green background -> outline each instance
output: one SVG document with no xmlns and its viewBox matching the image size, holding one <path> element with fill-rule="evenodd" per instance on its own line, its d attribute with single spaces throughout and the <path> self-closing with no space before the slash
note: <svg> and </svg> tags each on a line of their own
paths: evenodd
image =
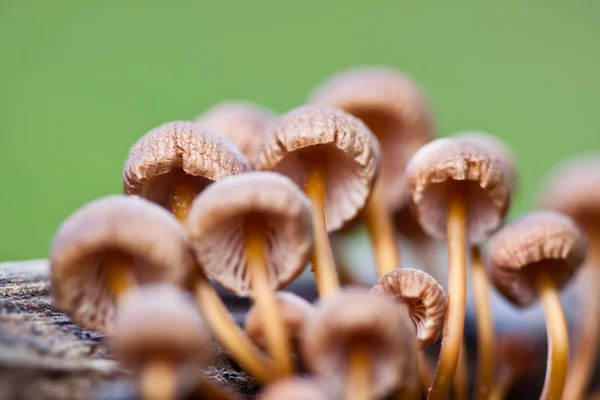
<svg viewBox="0 0 600 400">
<path fill-rule="evenodd" d="M 59 222 L 84 203 L 96 197 L 120 192 L 122 163 L 130 145 L 150 128 L 169 120 L 190 118 L 221 99 L 250 99 L 283 111 L 302 103 L 310 89 L 325 77 L 345 67 L 370 64 L 386 64 L 405 70 L 421 81 L 433 104 L 441 136 L 469 128 L 482 128 L 497 134 L 516 150 L 522 183 L 513 213 L 530 207 L 540 179 L 559 158 L 579 151 L 600 148 L 597 95 L 600 91 L 600 1 L 578 1 L 386 1 L 214 1 L 174 2 L 168 5 L 145 1 L 133 6 L 133 2 L 36 1 L 0 1 L 0 6 L 0 167 L 2 182 L 0 214 L 0 261 L 44 257 Z"/>
</svg>

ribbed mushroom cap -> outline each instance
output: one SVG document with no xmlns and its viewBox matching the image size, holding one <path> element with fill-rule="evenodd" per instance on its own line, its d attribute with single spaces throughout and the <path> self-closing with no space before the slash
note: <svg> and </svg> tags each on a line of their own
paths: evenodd
<svg viewBox="0 0 600 400">
<path fill-rule="evenodd" d="M 285 327 L 293 342 L 298 343 L 300 334 L 306 323 L 315 314 L 314 306 L 304 299 L 290 292 L 276 292 L 276 299 Z M 250 339 L 260 347 L 265 349 L 266 343 L 266 339 L 263 330 L 262 316 L 259 307 L 252 306 L 246 316 L 245 329 Z"/>
<path fill-rule="evenodd" d="M 321 377 L 333 388 L 343 387 L 347 381 L 346 373 L 352 349 L 360 346 L 368 352 L 370 361 L 371 375 L 369 383 L 374 398 L 383 398 L 405 382 L 412 384 L 418 381 L 416 362 L 416 348 L 413 324 L 408 316 L 392 300 L 358 289 L 349 289 L 328 297 L 317 305 L 315 317 L 309 321 L 302 335 L 302 350 L 303 358 L 312 372 Z"/>
<path fill-rule="evenodd" d="M 213 181 L 218 181 L 226 177 L 250 171 L 251 167 L 246 159 L 230 141 L 220 134 L 207 126 L 185 121 L 177 121 L 164 124 L 150 131 L 138 140 L 130 150 L 124 168 L 124 193 L 140 195 L 168 208 L 173 182 L 172 176 L 175 169 L 180 168 L 187 174 L 198 177 L 198 191 Z"/>
<path fill-rule="evenodd" d="M 260 144 L 261 139 L 268 124 L 275 116 L 274 112 L 262 106 L 250 102 L 236 101 L 228 101 L 217 104 L 196 118 L 196 122 L 203 123 L 212 127 L 226 137 L 250 160 L 254 158 L 257 146 Z"/>
<path fill-rule="evenodd" d="M 140 198 L 132 196 L 109 196 L 92 202 L 72 214 L 60 227 L 54 238 L 50 253 L 50 275 L 52 295 L 55 306 L 70 316 L 73 320 L 87 329 L 109 332 L 114 319 L 115 299 L 106 282 L 106 259 L 111 253 L 118 252 L 128 256 L 132 259 L 131 271 L 138 285 L 162 282 L 178 286 L 184 285 L 194 264 L 188 246 L 187 235 L 178 222 L 164 209 Z"/>
<path fill-rule="evenodd" d="M 489 243 L 486 260 L 492 280 L 497 289 L 510 301 L 519 306 L 527 306 L 534 302 L 537 297 L 536 280 L 537 273 L 542 270 L 547 272 L 555 281 L 559 288 L 569 280 L 583 261 L 586 254 L 586 242 L 583 234 L 572 219 L 562 214 L 551 211 L 537 211 L 525 215 L 506 225 L 491 238 Z"/>
<path fill-rule="evenodd" d="M 211 341 L 206 327 L 198 312 L 186 294 L 174 287 L 163 285 L 152 285 L 136 289 L 126 294 L 120 304 L 110 342 L 117 359 L 132 368 L 138 369 L 148 362 L 155 359 L 168 360 L 178 367 L 193 364 L 201 369 L 211 355 Z"/>
<path fill-rule="evenodd" d="M 442 288 L 435 279 L 425 272 L 408 268 L 391 270 L 377 282 L 370 291 L 377 294 L 383 295 L 393 300 L 401 306 L 403 310 L 407 312 L 413 323 L 416 330 L 417 346 L 422 349 L 434 343 L 438 338 L 441 332 L 446 309 L 446 297 Z"/>
<path fill-rule="evenodd" d="M 377 137 L 381 145 L 382 151 L 381 177 L 385 190 L 387 204 L 391 211 L 395 211 L 404 206 L 406 187 L 404 172 L 407 164 L 414 153 L 423 145 L 433 139 L 434 133 L 433 123 L 427 103 L 421 90 L 412 79 L 398 71 L 389 68 L 375 67 L 367 67 L 348 70 L 336 75 L 324 83 L 314 92 L 309 102 L 320 104 L 328 104 L 348 112 L 363 120 Z"/>
<path fill-rule="evenodd" d="M 357 118 L 343 111 L 327 106 L 304 106 L 293 110 L 276 120 L 270 126 L 257 154 L 255 168 L 262 170 L 273 170 L 288 176 L 302 188 L 306 179 L 307 166 L 315 160 L 320 160 L 323 164 L 326 188 L 325 211 L 328 231 L 334 231 L 340 228 L 357 214 L 364 206 L 379 168 L 380 150 L 378 142 L 367 126 Z"/>
<path fill-rule="evenodd" d="M 454 195 L 459 194 L 466 203 L 467 217 L 467 238 L 470 243 L 479 243 L 500 225 L 507 211 L 510 200 L 510 183 L 502 166 L 494 156 L 483 147 L 457 139 L 444 138 L 435 140 L 425 145 L 414 155 L 407 168 L 407 177 L 416 217 L 425 231 L 431 236 L 439 240 L 446 240 L 446 225 L 449 203 Z"/>
<path fill-rule="evenodd" d="M 268 241 L 266 261 L 269 269 L 270 281 L 273 289 L 277 290 L 295 279 L 305 267 L 312 250 L 313 236 L 310 204 L 302 192 L 287 178 L 278 174 L 269 172 L 254 172 L 229 178 L 210 186 L 194 201 L 186 225 L 197 259 L 209 276 L 226 288 L 241 296 L 247 296 L 251 293 L 250 276 L 246 268 L 246 257 L 244 245 L 244 222 L 247 217 L 258 217 L 263 221 Z"/>
<path fill-rule="evenodd" d="M 296 377 L 280 380 L 278 380 L 273 383 L 268 385 L 258 396 L 258 400 L 331 400 L 331 397 L 327 395 L 321 386 L 316 381 L 305 378 Z"/>
</svg>

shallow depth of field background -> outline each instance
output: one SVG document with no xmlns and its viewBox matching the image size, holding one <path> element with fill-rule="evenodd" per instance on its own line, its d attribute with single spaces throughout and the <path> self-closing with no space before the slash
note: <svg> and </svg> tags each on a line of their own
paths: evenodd
<svg viewBox="0 0 600 400">
<path fill-rule="evenodd" d="M 302 103 L 311 89 L 329 75 L 350 66 L 378 64 L 401 68 L 421 82 L 433 105 L 440 136 L 475 127 L 494 132 L 515 149 L 520 169 L 520 190 L 514 203 L 513 214 L 532 206 L 540 178 L 563 156 L 591 149 L 600 150 L 599 104 L 600 82 L 600 2 L 592 0 L 557 1 L 547 0 L 484 2 L 474 1 L 431 1 L 417 2 L 348 0 L 343 2 L 258 0 L 173 2 L 172 6 L 155 2 L 106 2 L 93 6 L 77 1 L 37 2 L 4 0 L 0 2 L 0 161 L 2 188 L 0 195 L 0 261 L 44 257 L 59 222 L 90 199 L 121 191 L 121 170 L 129 146 L 146 131 L 168 120 L 190 119 L 215 102 L 225 99 L 248 99 L 263 103 L 281 112 Z"/>
</svg>

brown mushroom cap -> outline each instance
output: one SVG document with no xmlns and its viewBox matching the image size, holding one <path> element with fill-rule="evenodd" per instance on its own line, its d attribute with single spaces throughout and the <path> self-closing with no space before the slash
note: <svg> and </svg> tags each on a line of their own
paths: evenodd
<svg viewBox="0 0 600 400">
<path fill-rule="evenodd" d="M 150 131 L 138 140 L 131 149 L 126 161 L 124 171 L 124 193 L 139 195 L 143 193 L 143 197 L 162 205 L 168 208 L 173 182 L 172 175 L 173 169 L 182 168 L 187 174 L 201 178 L 197 181 L 199 189 L 214 181 L 230 176 L 250 171 L 251 167 L 246 159 L 230 141 L 209 127 L 191 122 L 181 121 L 175 121 L 160 126 Z"/>
<path fill-rule="evenodd" d="M 276 292 L 276 299 L 284 325 L 293 342 L 298 343 L 300 334 L 306 323 L 315 314 L 314 306 L 304 299 L 290 292 Z M 245 330 L 250 339 L 260 347 L 265 349 L 266 345 L 266 340 L 263 330 L 264 326 L 260 312 L 260 308 L 256 306 L 251 307 L 246 316 Z"/>
<path fill-rule="evenodd" d="M 251 294 L 250 277 L 246 270 L 246 260 L 244 244 L 244 219 L 249 216 L 257 216 L 263 219 L 267 229 L 268 243 L 267 263 L 272 287 L 277 290 L 293 280 L 302 272 L 312 251 L 313 235 L 310 205 L 303 193 L 286 177 L 270 172 L 254 172 L 229 178 L 210 186 L 194 201 L 186 225 L 197 259 L 209 276 L 226 288 L 244 297 Z"/>
<path fill-rule="evenodd" d="M 519 306 L 527 306 L 534 302 L 537 297 L 536 280 L 536 273 L 543 268 L 555 281 L 558 288 L 569 280 L 583 261 L 586 254 L 586 244 L 584 236 L 573 220 L 565 215 L 551 211 L 537 211 L 525 215 L 506 225 L 490 239 L 486 260 L 492 280 L 497 289 L 510 301 Z"/>
<path fill-rule="evenodd" d="M 268 386 L 259 394 L 258 399 L 261 400 L 329 400 L 332 398 L 327 395 L 321 386 L 316 381 L 309 379 L 295 377 L 276 381 Z"/>
<path fill-rule="evenodd" d="M 377 294 L 383 295 L 395 301 L 408 313 L 414 324 L 418 347 L 422 349 L 434 343 L 438 338 L 442 329 L 446 308 L 446 297 L 442 288 L 435 279 L 425 272 L 408 268 L 394 269 L 382 277 L 370 291 Z"/>
<path fill-rule="evenodd" d="M 404 172 L 407 164 L 414 153 L 423 145 L 433 139 L 434 129 L 430 111 L 421 89 L 412 79 L 396 70 L 379 67 L 367 67 L 348 70 L 336 75 L 320 86 L 311 97 L 310 102 L 318 104 L 328 104 L 350 113 L 364 121 L 378 138 L 382 149 L 381 178 L 385 187 L 387 205 L 392 212 L 404 206 L 406 187 Z"/>
<path fill-rule="evenodd" d="M 306 178 L 307 165 L 313 159 L 317 159 L 324 163 L 324 173 L 326 181 L 326 195 L 325 204 L 327 227 L 328 231 L 335 231 L 353 218 L 364 206 L 379 168 L 380 150 L 378 142 L 366 125 L 357 118 L 343 111 L 327 106 L 304 106 L 293 110 L 274 121 L 270 127 L 259 150 L 255 165 L 259 170 L 273 170 L 289 177 L 302 188 Z"/>
<path fill-rule="evenodd" d="M 431 236 L 439 240 L 446 240 L 446 224 L 449 204 L 453 196 L 458 192 L 466 203 L 467 217 L 467 238 L 470 243 L 479 243 L 500 225 L 507 211 L 510 200 L 510 185 L 503 167 L 493 155 L 483 147 L 458 139 L 444 138 L 435 140 L 425 145 L 414 155 L 407 168 L 407 178 L 416 216 L 424 230 Z"/>
<path fill-rule="evenodd" d="M 193 266 L 193 261 L 188 248 L 187 235 L 178 222 L 164 209 L 140 198 L 132 196 L 110 196 L 92 202 L 75 212 L 63 223 L 56 234 L 50 251 L 51 285 L 53 300 L 57 308 L 71 316 L 73 320 L 89 330 L 108 331 L 114 319 L 115 307 L 115 298 L 105 281 L 105 263 L 107 254 L 117 251 L 132 257 L 132 273 L 138 284 L 160 282 L 183 285 Z"/>
<path fill-rule="evenodd" d="M 389 394 L 403 382 L 417 382 L 416 357 L 416 348 L 413 325 L 406 313 L 401 311 L 392 300 L 358 289 L 349 289 L 328 297 L 317 305 L 315 317 L 310 320 L 303 332 L 301 345 L 303 358 L 312 372 L 322 377 L 334 388 L 342 388 L 347 379 L 346 374 L 351 350 L 357 346 L 366 346 L 371 362 L 370 388 L 374 398 L 381 398 Z"/>
<path fill-rule="evenodd" d="M 261 139 L 268 124 L 275 116 L 274 112 L 262 106 L 250 102 L 236 101 L 228 101 L 217 104 L 196 118 L 197 122 L 205 124 L 212 127 L 226 137 L 250 160 L 254 158 L 257 146 L 260 144 Z"/>
<path fill-rule="evenodd" d="M 210 338 L 204 323 L 197 310 L 185 293 L 173 287 L 165 285 L 151 285 L 133 290 L 125 295 L 119 306 L 113 332 L 111 338 L 111 345 L 117 358 L 130 368 L 139 369 L 152 360 L 168 360 L 178 367 L 191 364 L 201 368 L 209 359 L 212 350 Z"/>
</svg>

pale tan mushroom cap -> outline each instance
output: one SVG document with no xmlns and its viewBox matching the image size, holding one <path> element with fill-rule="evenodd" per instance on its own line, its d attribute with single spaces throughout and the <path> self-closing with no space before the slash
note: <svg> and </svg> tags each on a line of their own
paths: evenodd
<svg viewBox="0 0 600 400">
<path fill-rule="evenodd" d="M 277 290 L 295 279 L 303 270 L 312 251 L 313 239 L 312 217 L 308 200 L 292 181 L 281 175 L 269 172 L 255 172 L 229 178 L 210 186 L 194 201 L 186 225 L 198 261 L 210 277 L 226 288 L 241 296 L 247 296 L 251 294 L 250 277 L 246 267 L 246 255 L 244 245 L 244 219 L 249 216 L 259 216 L 264 219 L 268 243 L 265 253 L 272 289 Z"/>
<path fill-rule="evenodd" d="M 510 198 L 510 184 L 505 171 L 496 158 L 484 148 L 468 142 L 457 139 L 442 138 L 432 141 L 421 148 L 415 155 L 407 167 L 407 176 L 409 188 L 417 218 L 426 233 L 439 240 L 446 240 L 446 226 L 449 204 L 453 196 L 458 195 L 466 202 L 467 220 L 467 240 L 474 245 L 481 242 L 493 231 L 499 227 L 508 209 Z"/>
<path fill-rule="evenodd" d="M 351 350 L 357 346 L 364 346 L 369 353 L 371 372 L 370 386 L 374 398 L 383 398 L 397 388 L 404 385 L 412 385 L 418 382 L 416 358 L 416 345 L 413 325 L 409 317 L 392 300 L 358 289 L 348 289 L 327 298 L 317 305 L 315 318 L 309 320 L 302 336 L 302 353 L 309 370 L 325 380 L 334 388 L 343 387 L 347 381 L 346 375 Z"/>
<path fill-rule="evenodd" d="M 408 268 L 403 268 L 390 271 L 380 279 L 370 291 L 377 294 L 383 295 L 393 300 L 402 307 L 412 320 L 416 331 L 417 346 L 421 349 L 427 347 L 437 340 L 441 332 L 446 309 L 446 297 L 442 288 L 435 279 L 425 272 Z"/>
<path fill-rule="evenodd" d="M 357 118 L 343 111 L 326 106 L 304 106 L 293 110 L 276 120 L 269 128 L 264 140 L 259 149 L 255 167 L 261 170 L 273 170 L 289 177 L 304 189 L 308 162 L 315 157 L 320 158 L 324 164 L 324 172 L 326 183 L 326 197 L 325 204 L 327 227 L 328 231 L 338 230 L 355 216 L 364 206 L 379 168 L 380 150 L 378 142 L 367 126 Z"/>
<path fill-rule="evenodd" d="M 507 298 L 518 306 L 526 306 L 534 302 L 537 298 L 536 275 L 540 270 L 546 271 L 555 281 L 559 288 L 571 278 L 585 258 L 586 254 L 586 243 L 584 235 L 572 219 L 562 214 L 552 211 L 537 211 L 525 215 L 505 226 L 490 239 L 486 260 L 492 280 L 497 289 Z"/>
<path fill-rule="evenodd" d="M 189 251 L 186 233 L 177 221 L 164 209 L 140 198 L 132 196 L 109 196 L 92 202 L 72 214 L 60 227 L 54 238 L 50 253 L 50 277 L 53 300 L 56 307 L 70 316 L 73 320 L 87 329 L 109 331 L 114 319 L 115 299 L 106 282 L 105 257 L 116 250 L 132 257 L 132 273 L 138 285 L 159 282 L 183 286 L 193 266 L 193 260 Z"/>
<path fill-rule="evenodd" d="M 258 396 L 258 400 L 330 400 L 333 398 L 325 393 L 323 386 L 317 383 L 314 379 L 301 378 L 296 377 L 278 380 L 268 385 Z"/>
<path fill-rule="evenodd" d="M 206 182 L 218 181 L 226 177 L 250 171 L 251 167 L 246 159 L 230 141 L 220 134 L 209 127 L 191 122 L 181 121 L 175 121 L 160 126 L 150 131 L 138 140 L 130 150 L 124 168 L 124 190 L 126 194 L 141 195 L 157 203 L 167 207 L 172 185 L 169 172 L 176 168 L 182 168 L 187 174 L 203 178 Z"/>
<path fill-rule="evenodd" d="M 140 368 L 151 360 L 162 359 L 170 360 L 176 368 L 192 364 L 201 369 L 207 362 L 211 354 L 211 341 L 206 327 L 197 310 L 186 293 L 174 287 L 163 285 L 151 285 L 136 289 L 126 294 L 120 303 L 110 343 L 117 359 L 132 368 Z"/>
<path fill-rule="evenodd" d="M 351 113 L 365 122 L 377 137 L 381 145 L 382 151 L 381 177 L 385 188 L 387 204 L 392 212 L 404 206 L 406 187 L 404 171 L 410 159 L 418 149 L 434 138 L 434 126 L 429 108 L 421 89 L 412 79 L 397 70 L 379 67 L 365 67 L 346 71 L 336 75 L 321 85 L 311 96 L 310 103 L 328 104 Z"/>
<path fill-rule="evenodd" d="M 314 316 L 315 311 L 314 306 L 304 299 L 290 292 L 276 292 L 276 298 L 277 304 L 285 326 L 288 333 L 293 342 L 297 344 L 299 339 L 300 334 L 308 320 Z M 263 331 L 264 325 L 262 322 L 263 317 L 260 312 L 260 308 L 254 305 L 246 315 L 245 330 L 249 338 L 261 348 L 266 348 L 266 339 Z"/>
<path fill-rule="evenodd" d="M 196 122 L 203 123 L 213 128 L 228 138 L 250 161 L 255 157 L 256 150 L 261 141 L 262 137 L 269 122 L 275 117 L 275 113 L 265 107 L 250 102 L 234 101 L 228 101 L 217 104 L 196 118 Z"/>
</svg>

